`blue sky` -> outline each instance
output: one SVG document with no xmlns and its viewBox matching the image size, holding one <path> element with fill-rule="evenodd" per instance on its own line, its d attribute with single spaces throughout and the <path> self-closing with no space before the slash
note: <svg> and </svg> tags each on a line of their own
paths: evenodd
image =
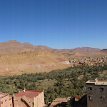
<svg viewBox="0 0 107 107">
<path fill-rule="evenodd" d="M 0 42 L 2 42 L 10 40 L 15 40 L 23 42 L 29 42 L 35 45 L 45 45 L 54 48 L 66 48 L 85 47 L 106 48 L 107 48 L 107 0 L 0 0 Z"/>
</svg>

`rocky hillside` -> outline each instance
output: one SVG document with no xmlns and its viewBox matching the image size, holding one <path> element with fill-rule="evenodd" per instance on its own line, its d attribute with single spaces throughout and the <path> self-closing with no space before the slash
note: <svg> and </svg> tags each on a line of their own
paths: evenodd
<svg viewBox="0 0 107 107">
<path fill-rule="evenodd" d="M 26 43 L 22 43 L 15 41 L 11 41 L 4 43 L 0 43 L 0 75 L 10 75 L 26 73 L 44 72 L 46 72 L 51 71 L 57 69 L 62 69 L 67 67 L 70 65 L 65 64 L 66 59 L 67 60 L 65 56 L 59 53 L 54 52 L 54 50 L 50 48 L 43 46 L 34 46 L 30 44 Z"/>
<path fill-rule="evenodd" d="M 48 47 L 44 46 L 34 46 L 28 43 L 21 43 L 14 40 L 15 41 L 4 42 L 6 43 L 0 43 L 0 75 L 17 75 L 25 73 L 30 73 L 43 72 L 47 72 L 58 69 L 63 69 L 75 65 L 73 64 L 77 65 L 80 63 L 92 62 L 95 59 L 96 62 L 102 61 L 101 59 L 104 58 L 104 60 L 107 54 L 107 53 L 106 53 L 99 49 L 91 48 L 85 48 L 67 49 L 58 50 L 56 49 L 52 49 Z M 100 60 L 97 59 L 97 57 L 100 58 Z M 88 58 L 91 57 L 91 59 Z M 104 61 L 106 62 L 105 59 Z"/>
</svg>

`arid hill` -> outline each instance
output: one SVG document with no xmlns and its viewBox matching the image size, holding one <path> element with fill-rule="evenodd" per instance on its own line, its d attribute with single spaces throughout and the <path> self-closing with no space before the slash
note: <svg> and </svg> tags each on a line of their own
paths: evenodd
<svg viewBox="0 0 107 107">
<path fill-rule="evenodd" d="M 68 67 L 70 65 L 65 64 L 66 59 L 67 60 L 65 56 L 59 53 L 54 52 L 54 50 L 50 48 L 43 46 L 34 46 L 30 44 L 26 43 L 22 43 L 15 41 L 8 41 L 10 42 L 0 43 L 0 75 L 10 75 L 26 73 L 30 73 L 43 72 L 47 72 L 52 70 L 61 69 Z"/>
<path fill-rule="evenodd" d="M 106 53 L 102 52 L 103 51 L 99 49 L 89 48 L 83 48 L 69 49 L 65 49 L 57 50 L 59 49 L 54 49 L 44 46 L 34 46 L 28 43 L 21 43 L 14 40 L 15 41 L 9 41 L 4 43 L 0 43 L 0 75 L 17 75 L 25 73 L 30 73 L 43 72 L 47 72 L 58 69 L 63 69 L 71 66 L 70 60 L 74 59 L 74 58 L 78 59 L 82 57 L 94 57 L 98 56 L 98 57 L 102 56 L 106 56 Z"/>
<path fill-rule="evenodd" d="M 107 54 L 107 49 L 104 49 L 100 51 L 102 51 L 102 52 Z"/>
<path fill-rule="evenodd" d="M 105 51 L 104 53 L 103 50 L 95 48 L 86 47 L 82 47 L 82 48 L 69 49 L 65 49 L 59 50 L 58 51 L 66 56 L 70 57 L 74 57 L 72 58 L 77 57 L 88 57 L 101 56 L 106 55 Z"/>
</svg>

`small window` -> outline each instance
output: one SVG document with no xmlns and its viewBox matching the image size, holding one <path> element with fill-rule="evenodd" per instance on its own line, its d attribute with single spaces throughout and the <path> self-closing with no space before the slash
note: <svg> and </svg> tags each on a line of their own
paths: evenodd
<svg viewBox="0 0 107 107">
<path fill-rule="evenodd" d="M 88 87 L 89 90 L 92 90 L 92 87 Z"/>
<path fill-rule="evenodd" d="M 101 99 L 103 99 L 102 95 L 100 98 Z"/>
<path fill-rule="evenodd" d="M 100 96 L 100 100 L 103 101 L 105 100 L 105 96 Z"/>
<path fill-rule="evenodd" d="M 100 92 L 103 92 L 104 90 L 104 88 L 100 88 Z"/>
</svg>

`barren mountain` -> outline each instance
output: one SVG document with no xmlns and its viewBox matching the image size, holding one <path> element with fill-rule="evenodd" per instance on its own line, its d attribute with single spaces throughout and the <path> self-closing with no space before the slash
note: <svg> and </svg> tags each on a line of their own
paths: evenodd
<svg viewBox="0 0 107 107">
<path fill-rule="evenodd" d="M 104 53 L 101 49 L 86 47 L 80 47 L 82 48 L 69 49 L 65 49 L 59 50 L 59 52 L 65 55 L 65 56 L 73 58 L 78 57 L 88 57 L 101 56 L 106 55 L 106 53 Z"/>
<path fill-rule="evenodd" d="M 25 73 L 30 73 L 43 72 L 47 72 L 58 69 L 63 69 L 71 66 L 69 59 L 82 57 L 91 56 L 104 56 L 107 54 L 102 51 L 103 50 L 92 48 L 85 48 L 67 49 L 63 49 L 57 50 L 59 49 L 54 49 L 44 46 L 34 46 L 28 43 L 21 43 L 14 40 L 15 41 L 9 41 L 4 43 L 0 43 L 0 75 L 17 75 Z"/>
<path fill-rule="evenodd" d="M 57 69 L 62 69 L 68 67 L 68 65 L 64 63 L 67 59 L 62 54 L 54 52 L 54 50 L 50 48 L 43 46 L 34 46 L 30 44 L 26 43 L 22 43 L 15 41 L 8 41 L 10 42 L 0 43 L 0 74 L 3 75 L 10 75 L 26 73 L 44 72 L 46 72 Z"/>
</svg>

